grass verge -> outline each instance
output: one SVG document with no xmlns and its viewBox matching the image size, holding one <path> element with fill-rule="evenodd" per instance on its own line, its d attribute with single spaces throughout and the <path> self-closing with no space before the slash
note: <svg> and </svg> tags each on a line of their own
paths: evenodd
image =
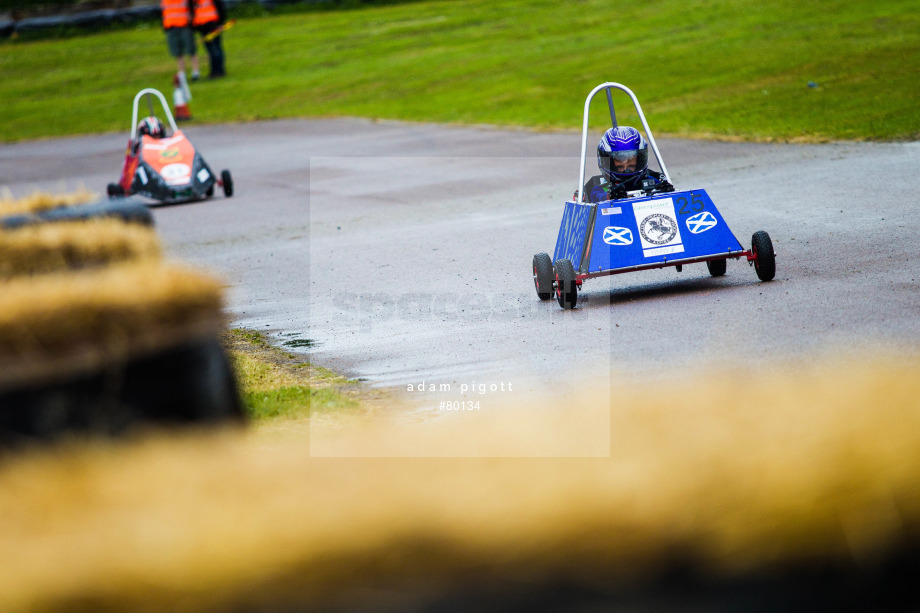
<svg viewBox="0 0 920 614">
<path fill-rule="evenodd" d="M 662 0 L 653 4 L 623 5 L 597 0 L 563 3 L 540 0 L 432 0 L 404 4 L 246 18 L 224 37 L 230 78 L 193 84 L 195 120 L 210 123 L 300 116 L 360 116 L 401 120 L 515 125 L 550 129 L 578 129 L 585 93 L 602 81 L 613 80 L 629 85 L 638 95 L 654 130 L 676 136 L 759 140 L 910 139 L 920 138 L 920 116 L 915 110 L 920 84 L 913 76 L 920 73 L 920 16 L 911 0 L 893 0 L 883 3 L 834 1 L 811 5 L 783 0 L 716 2 L 709 0 Z M 161 29 L 152 23 L 136 28 L 62 40 L 0 43 L 0 141 L 128 129 L 132 96 L 144 86 L 169 91 L 175 64 L 167 52 Z M 605 122 L 603 103 L 596 105 L 592 121 Z M 624 101 L 620 122 L 634 122 Z"/>
<path fill-rule="evenodd" d="M 336 412 L 367 412 L 374 395 L 362 388 L 358 382 L 333 373 L 326 369 L 312 365 L 293 354 L 272 346 L 260 332 L 236 328 L 227 331 L 223 336 L 235 368 L 244 402 L 250 417 L 258 422 L 278 420 L 299 420 L 310 419 L 313 413 Z"/>
</svg>

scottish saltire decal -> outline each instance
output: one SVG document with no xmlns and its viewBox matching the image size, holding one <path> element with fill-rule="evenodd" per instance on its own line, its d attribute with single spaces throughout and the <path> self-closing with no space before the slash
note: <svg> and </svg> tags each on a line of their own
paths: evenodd
<svg viewBox="0 0 920 614">
<path fill-rule="evenodd" d="M 639 232 L 644 257 L 648 257 L 685 252 L 676 218 L 672 197 L 634 204 L 633 210 Z"/>
<path fill-rule="evenodd" d="M 696 234 L 709 230 L 717 225 L 717 220 L 713 214 L 708 211 L 705 211 L 686 219 L 686 226 L 691 233 Z"/>
<path fill-rule="evenodd" d="M 622 246 L 633 244 L 633 235 L 631 230 L 627 228 L 617 227 L 608 227 L 604 229 L 603 236 L 603 241 L 609 245 Z"/>
</svg>

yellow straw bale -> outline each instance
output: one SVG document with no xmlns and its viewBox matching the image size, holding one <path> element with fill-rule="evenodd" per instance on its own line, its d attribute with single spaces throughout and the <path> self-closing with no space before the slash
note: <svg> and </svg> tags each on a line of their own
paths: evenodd
<svg viewBox="0 0 920 614">
<path fill-rule="evenodd" d="M 19 275 L 29 275 L 104 265 L 113 262 L 145 258 L 159 258 L 161 251 L 160 243 L 153 229 L 137 224 L 131 224 L 115 219 L 92 219 L 84 221 L 70 221 L 28 226 L 0 233 L 0 280 Z"/>
<path fill-rule="evenodd" d="M 34 213 L 62 206 L 70 206 L 92 202 L 98 199 L 99 195 L 84 188 L 82 188 L 74 192 L 57 194 L 45 192 L 36 192 L 29 196 L 16 198 L 7 190 L 0 192 L 0 217 L 19 214 Z"/>
<path fill-rule="evenodd" d="M 215 278 L 179 266 L 164 264 L 158 261 L 145 260 L 76 272 L 15 279 L 0 285 L 0 386 L 52 373 L 63 374 L 87 368 L 96 368 L 107 361 L 124 359 L 135 354 L 168 347 L 190 336 L 215 335 L 219 328 L 222 286 Z"/>
<path fill-rule="evenodd" d="M 0 467 L 0 598 L 6 608 L 51 611 L 425 610 L 442 597 L 486 589 L 496 598 L 489 609 L 507 609 L 505 598 L 564 586 L 574 595 L 598 596 L 586 609 L 611 609 L 599 596 L 653 584 L 673 563 L 703 579 L 703 588 L 758 569 L 767 574 L 793 564 L 821 573 L 840 568 L 875 574 L 899 549 L 920 539 L 920 367 L 916 358 L 885 360 L 858 359 L 765 369 L 756 373 L 711 369 L 657 383 L 653 397 L 642 380 L 613 378 L 613 390 L 554 390 L 537 399 L 491 400 L 488 411 L 419 423 L 372 424 L 340 433 L 337 458 L 316 458 L 311 429 L 268 438 L 258 432 L 148 439 L 138 445 L 77 446 L 13 459 Z M 610 447 L 606 458 L 499 458 L 502 437 L 514 451 L 522 440 L 560 438 L 556 420 L 581 406 L 608 413 Z M 492 458 L 356 458 L 369 452 L 412 454 L 404 442 L 423 438 L 445 450 L 457 439 L 485 439 Z M 693 609 L 697 601 L 662 608 Z M 643 602 L 626 602 L 625 609 L 643 609 Z M 862 598 L 892 599 L 879 592 Z M 873 609 L 870 600 L 852 606 Z"/>
</svg>

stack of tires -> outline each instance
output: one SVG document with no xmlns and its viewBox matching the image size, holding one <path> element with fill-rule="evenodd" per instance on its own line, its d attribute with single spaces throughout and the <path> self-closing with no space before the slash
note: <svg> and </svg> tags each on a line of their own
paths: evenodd
<svg viewBox="0 0 920 614">
<path fill-rule="evenodd" d="M 237 421 L 244 416 L 232 370 L 219 339 L 222 326 L 222 287 L 219 281 L 183 266 L 164 262 L 149 213 L 144 205 L 129 199 L 111 203 L 62 204 L 66 199 L 43 197 L 0 201 L 0 449 L 72 434 L 122 434 L 147 425 Z"/>
</svg>

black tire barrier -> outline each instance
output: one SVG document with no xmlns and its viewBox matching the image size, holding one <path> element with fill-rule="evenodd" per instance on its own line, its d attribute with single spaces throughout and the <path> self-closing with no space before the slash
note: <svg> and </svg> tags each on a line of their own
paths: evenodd
<svg viewBox="0 0 920 614">
<path fill-rule="evenodd" d="M 103 10 L 88 11 L 74 15 L 67 25 L 82 27 L 92 27 L 108 25 L 116 21 L 118 13 L 113 9 L 101 9 Z"/>
<path fill-rule="evenodd" d="M 15 22 L 15 33 L 25 33 L 62 27 L 68 25 L 68 20 L 73 16 L 58 15 L 53 16 L 37 17 L 26 18 Z"/>
<path fill-rule="evenodd" d="M 146 21 L 159 21 L 161 16 L 159 6 L 155 4 L 118 9 L 102 9 L 70 14 L 24 18 L 17 21 L 0 21 L 0 38 L 7 38 L 16 34 L 24 34 L 68 28 L 100 28 L 115 24 L 128 24 Z M 337 0 L 224 0 L 228 10 L 246 4 L 258 4 L 268 11 L 278 6 L 300 4 L 312 5 L 333 3 Z"/>
<path fill-rule="evenodd" d="M 154 226 L 153 218 L 147 206 L 138 198 L 115 198 L 82 205 L 68 206 L 42 210 L 37 212 L 12 215 L 0 218 L 0 229 L 11 229 L 29 225 L 60 221 L 72 221 L 106 217 L 118 218 L 128 222 L 138 223 L 148 226 Z"/>
<path fill-rule="evenodd" d="M 0 450 L 36 443 L 49 442 L 69 434 L 101 435 L 120 435 L 142 426 L 229 423 L 244 423 L 245 415 L 232 366 L 221 343 L 216 338 L 187 342 L 183 345 L 123 362 L 106 365 L 102 370 L 59 381 L 33 383 L 25 387 L 0 392 Z"/>
<path fill-rule="evenodd" d="M 125 23 L 131 23 L 150 20 L 160 20 L 160 7 L 156 4 L 152 5 L 131 7 L 126 9 L 116 10 L 115 18 L 120 22 Z"/>
</svg>

